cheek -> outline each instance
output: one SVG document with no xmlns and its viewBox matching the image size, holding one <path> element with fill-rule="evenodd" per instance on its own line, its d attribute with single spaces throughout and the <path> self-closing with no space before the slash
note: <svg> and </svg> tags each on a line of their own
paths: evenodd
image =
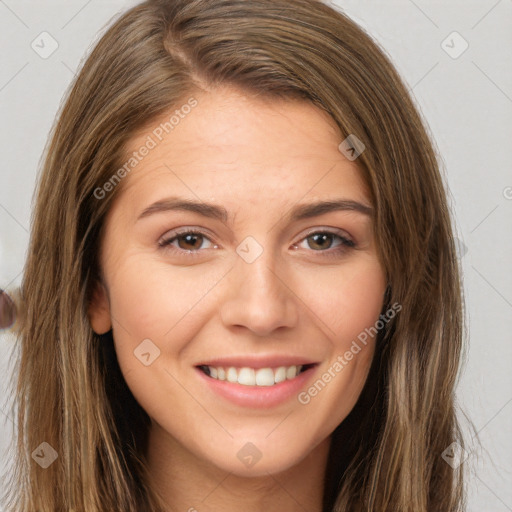
<svg viewBox="0 0 512 512">
<path fill-rule="evenodd" d="M 160 338 L 163 333 L 169 330 L 190 308 L 193 302 L 201 292 L 196 286 L 190 286 L 190 275 L 185 270 L 173 269 L 159 261 L 149 255 L 134 253 L 125 258 L 122 264 L 118 265 L 112 273 L 109 285 L 111 301 L 111 311 L 114 322 L 118 323 L 134 336 L 148 336 L 155 333 Z"/>
<path fill-rule="evenodd" d="M 323 289 L 325 293 L 310 294 L 308 298 L 311 308 L 321 320 L 318 324 L 330 339 L 329 356 L 320 369 L 317 380 L 299 396 L 299 402 L 309 410 L 312 425 L 321 418 L 322 428 L 320 437 L 331 431 L 345 419 L 357 401 L 366 381 L 374 352 L 375 342 L 375 333 L 372 329 L 376 324 L 382 309 L 385 287 L 385 278 L 380 265 L 375 258 L 362 258 L 350 265 L 341 266 L 327 277 L 315 280 L 318 292 Z"/>
<path fill-rule="evenodd" d="M 198 273 L 196 267 L 173 267 L 147 253 L 135 251 L 127 255 L 115 266 L 110 267 L 109 291 L 111 313 L 116 350 L 121 367 L 129 371 L 134 365 L 138 368 L 133 351 L 146 339 L 152 340 L 162 351 L 162 356 L 169 357 L 176 356 L 185 346 L 189 338 L 193 337 L 195 327 L 200 325 L 206 312 L 201 302 L 222 278 L 225 269 L 216 268 Z"/>
<path fill-rule="evenodd" d="M 367 328 L 377 321 L 382 308 L 385 289 L 385 279 L 380 265 L 375 257 L 364 255 L 345 265 L 342 264 L 331 272 L 318 273 L 310 277 L 303 284 L 303 289 L 309 291 L 305 295 L 306 303 L 319 319 L 318 323 L 335 348 L 341 350 Z"/>
</svg>

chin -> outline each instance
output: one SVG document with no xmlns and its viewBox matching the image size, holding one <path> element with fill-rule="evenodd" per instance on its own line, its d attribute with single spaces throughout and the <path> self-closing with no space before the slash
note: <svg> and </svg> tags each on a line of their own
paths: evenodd
<svg viewBox="0 0 512 512">
<path fill-rule="evenodd" d="M 258 477 L 281 473 L 297 465 L 314 450 L 315 444 L 306 444 L 303 436 L 295 442 L 285 435 L 269 435 L 268 431 L 259 435 L 243 436 L 238 436 L 226 443 L 216 445 L 216 449 L 204 454 L 205 458 L 216 467 L 240 477 Z M 210 445 L 214 444 L 210 440 Z"/>
</svg>

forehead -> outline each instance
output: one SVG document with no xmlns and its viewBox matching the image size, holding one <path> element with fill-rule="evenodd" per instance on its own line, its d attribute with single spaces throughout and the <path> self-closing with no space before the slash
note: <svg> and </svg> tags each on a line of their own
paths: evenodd
<svg viewBox="0 0 512 512">
<path fill-rule="evenodd" d="M 353 199 L 369 203 L 369 196 L 356 163 L 347 160 L 338 149 L 342 136 L 335 122 L 327 113 L 307 102 L 296 100 L 270 100 L 248 95 L 229 88 L 224 88 L 208 93 L 194 94 L 193 98 L 197 103 L 193 109 L 180 109 L 179 104 L 164 115 L 148 124 L 126 145 L 126 159 L 146 146 L 152 146 L 142 157 L 138 154 L 138 163 L 122 182 L 121 195 L 137 203 L 156 200 L 164 194 L 215 200 L 234 205 L 253 204 L 268 205 L 269 200 L 292 203 L 309 196 L 346 195 Z M 174 114 L 173 124 L 170 130 L 170 121 Z"/>
</svg>

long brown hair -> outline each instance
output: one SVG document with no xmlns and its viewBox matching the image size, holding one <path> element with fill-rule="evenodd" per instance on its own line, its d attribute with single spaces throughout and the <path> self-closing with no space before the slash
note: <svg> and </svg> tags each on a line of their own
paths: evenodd
<svg viewBox="0 0 512 512">
<path fill-rule="evenodd" d="M 430 135 L 407 90 L 386 54 L 363 30 L 342 13 L 317 0 L 149 0 L 129 10 L 113 23 L 84 63 L 53 128 L 37 190 L 29 250 L 21 290 L 23 313 L 19 336 L 21 346 L 15 393 L 18 427 L 15 466 L 11 476 L 8 509 L 20 512 L 51 511 L 158 511 L 164 509 L 150 485 L 144 459 L 149 418 L 130 393 L 119 370 L 109 334 L 101 337 L 93 333 L 86 312 L 100 270 L 97 257 L 103 221 L 122 184 L 99 199 L 96 193 L 126 161 L 126 142 L 151 121 L 184 103 L 195 92 L 226 84 L 268 98 L 291 98 L 310 102 L 328 113 L 338 125 L 342 140 L 354 134 L 367 148 L 356 160 L 375 208 L 374 229 L 379 255 L 389 283 L 385 307 L 398 302 L 403 308 L 380 334 L 368 380 L 354 409 L 333 434 L 324 497 L 324 511 L 456 512 L 464 506 L 463 465 L 453 468 L 441 455 L 453 442 L 464 448 L 453 399 L 463 348 L 463 312 L 459 272 L 445 187 Z M 31 455 L 44 441 L 56 451 L 57 459 L 44 470 Z"/>
</svg>

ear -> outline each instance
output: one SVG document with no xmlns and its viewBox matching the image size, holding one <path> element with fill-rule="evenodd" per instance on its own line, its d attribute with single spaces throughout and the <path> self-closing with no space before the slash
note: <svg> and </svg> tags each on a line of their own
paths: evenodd
<svg viewBox="0 0 512 512">
<path fill-rule="evenodd" d="M 94 332 L 99 335 L 104 334 L 112 328 L 109 299 L 107 291 L 103 283 L 97 280 L 93 290 L 91 300 L 88 307 L 88 315 L 91 326 Z"/>
</svg>

